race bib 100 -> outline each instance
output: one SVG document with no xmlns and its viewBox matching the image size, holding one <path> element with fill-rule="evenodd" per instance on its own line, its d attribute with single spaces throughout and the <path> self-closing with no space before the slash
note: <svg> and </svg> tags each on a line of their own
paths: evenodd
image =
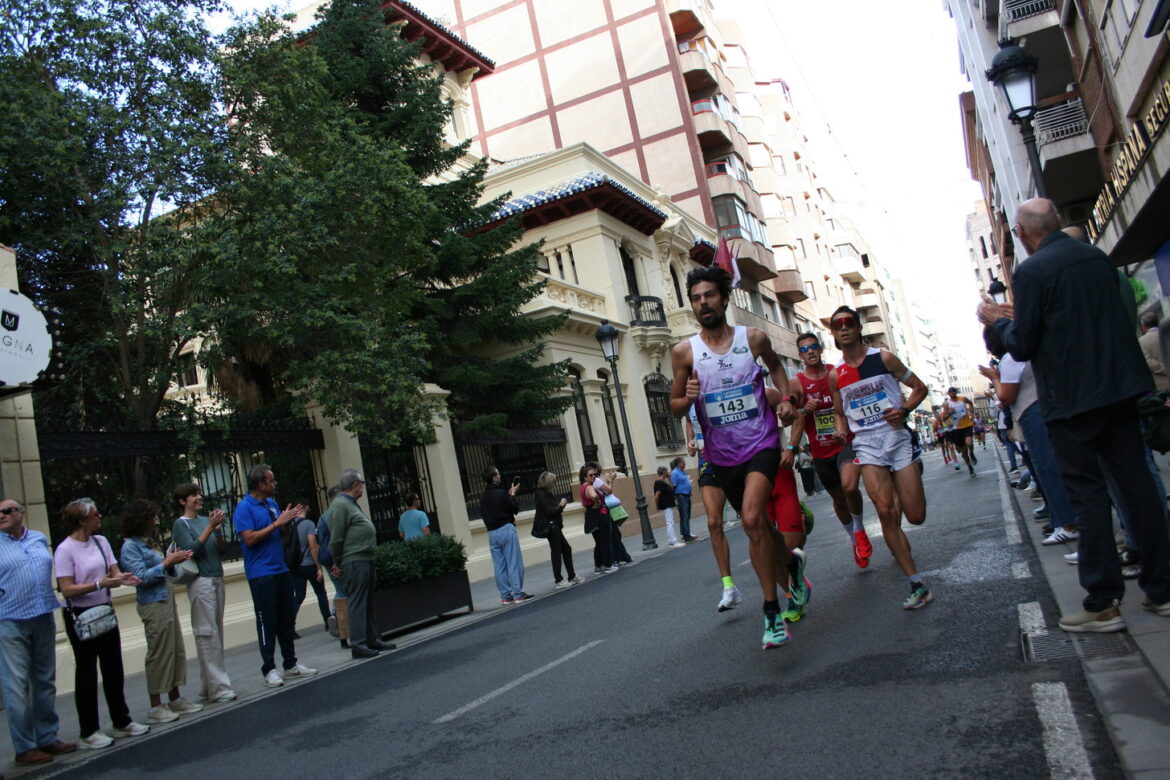
<svg viewBox="0 0 1170 780">
<path fill-rule="evenodd" d="M 759 412 L 753 386 L 746 384 L 716 392 L 705 393 L 703 397 L 706 415 L 710 423 L 715 426 L 723 426 L 737 423 L 757 417 Z"/>
<path fill-rule="evenodd" d="M 831 410 L 814 413 L 815 434 L 819 437 L 833 436 L 835 428 L 835 413 Z"/>
</svg>

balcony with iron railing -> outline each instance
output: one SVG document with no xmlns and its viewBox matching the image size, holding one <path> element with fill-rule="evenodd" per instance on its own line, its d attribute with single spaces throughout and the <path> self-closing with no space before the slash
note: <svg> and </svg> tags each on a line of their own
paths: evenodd
<svg viewBox="0 0 1170 780">
<path fill-rule="evenodd" d="M 1077 96 L 1059 103 L 1046 106 L 1037 111 L 1033 118 L 1039 157 L 1046 184 L 1050 192 L 1058 192 L 1069 201 L 1091 200 L 1104 184 L 1103 172 L 1099 163 L 1097 146 L 1090 129 L 1089 121 L 1081 98 Z"/>
<path fill-rule="evenodd" d="M 1048 12 L 1056 13 L 1055 0 L 1001 0 L 999 19 L 1000 40 L 1025 34 L 1024 26 L 1029 32 L 1033 31 L 1037 24 L 1046 27 L 1054 23 L 1058 24 L 1059 20 L 1052 17 L 1045 19 L 1039 18 Z"/>
<path fill-rule="evenodd" d="M 1089 123 L 1082 99 L 1078 97 L 1058 105 L 1041 109 L 1034 114 L 1033 123 L 1036 135 L 1037 146 L 1041 148 L 1052 143 L 1076 136 L 1088 133 Z"/>
<path fill-rule="evenodd" d="M 625 299 L 630 308 L 631 317 L 630 322 L 631 327 L 667 327 L 667 321 L 664 304 L 661 298 L 649 296 L 637 296 L 629 295 Z"/>
</svg>

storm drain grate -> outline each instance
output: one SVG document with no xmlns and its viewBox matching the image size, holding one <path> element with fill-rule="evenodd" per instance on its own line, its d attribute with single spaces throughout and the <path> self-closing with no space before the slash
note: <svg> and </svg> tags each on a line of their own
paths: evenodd
<svg viewBox="0 0 1170 780">
<path fill-rule="evenodd" d="M 1071 658 L 1100 658 L 1117 657 L 1137 652 L 1136 646 L 1126 632 L 1103 634 L 1070 634 L 1059 629 L 1051 631 L 1026 632 L 1021 634 L 1021 644 L 1024 660 L 1031 662 L 1042 662 L 1060 660 Z"/>
</svg>

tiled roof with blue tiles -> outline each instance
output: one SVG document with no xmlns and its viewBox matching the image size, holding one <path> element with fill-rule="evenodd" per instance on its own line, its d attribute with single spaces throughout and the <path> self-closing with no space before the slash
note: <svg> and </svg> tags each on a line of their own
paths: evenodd
<svg viewBox="0 0 1170 780">
<path fill-rule="evenodd" d="M 444 25 L 440 23 L 432 17 L 422 11 L 412 3 L 405 0 L 395 0 L 395 2 L 426 20 L 437 29 L 445 34 L 476 55 L 494 66 L 495 62 Z"/>
<path fill-rule="evenodd" d="M 609 176 L 598 172 L 590 172 L 581 176 L 546 189 L 527 194 L 513 199 L 504 204 L 493 216 L 493 220 L 503 219 L 564 198 L 608 185 L 646 209 L 665 220 L 669 215 Z"/>
</svg>

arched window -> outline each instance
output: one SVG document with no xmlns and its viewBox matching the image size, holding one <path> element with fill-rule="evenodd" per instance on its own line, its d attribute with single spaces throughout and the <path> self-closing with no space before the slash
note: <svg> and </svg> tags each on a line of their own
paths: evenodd
<svg viewBox="0 0 1170 780">
<path fill-rule="evenodd" d="M 677 270 L 672 263 L 669 268 L 674 291 L 676 296 L 676 305 L 685 308 L 690 304 L 683 294 L 683 288 L 680 282 Z"/>
<path fill-rule="evenodd" d="M 598 449 L 594 439 L 582 385 L 580 373 L 576 368 L 569 368 L 571 390 L 573 395 L 574 408 L 582 447 L 583 461 L 597 461 Z"/>
<path fill-rule="evenodd" d="M 670 412 L 671 383 L 668 378 L 657 372 L 645 377 L 644 386 L 650 414 L 651 423 L 657 446 L 661 448 L 677 448 L 683 445 L 683 434 L 680 421 Z"/>
<path fill-rule="evenodd" d="M 620 471 L 626 471 L 626 460 L 624 454 L 624 449 L 620 435 L 618 423 L 615 412 L 615 403 L 611 391 L 611 384 L 609 374 L 599 370 L 597 376 L 603 381 L 602 390 L 602 405 L 605 421 L 610 439 L 614 464 Z"/>
</svg>

